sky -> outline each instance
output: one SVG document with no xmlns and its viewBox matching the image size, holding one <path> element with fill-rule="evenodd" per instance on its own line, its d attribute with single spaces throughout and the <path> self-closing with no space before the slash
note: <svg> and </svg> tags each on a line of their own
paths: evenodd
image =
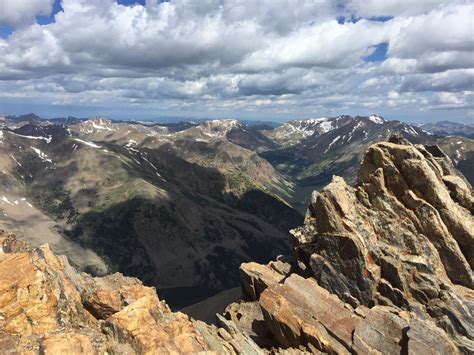
<svg viewBox="0 0 474 355">
<path fill-rule="evenodd" d="M 298 118 L 376 114 L 409 122 L 430 122 L 446 120 L 474 123 L 474 3 L 468 0 L 203 0 L 196 1 L 118 0 L 0 0 L 0 114 L 21 114 L 34 112 L 44 117 L 76 116 L 85 117 L 98 115 L 122 119 L 150 119 L 170 116 L 177 117 L 258 119 L 279 121 Z"/>
</svg>

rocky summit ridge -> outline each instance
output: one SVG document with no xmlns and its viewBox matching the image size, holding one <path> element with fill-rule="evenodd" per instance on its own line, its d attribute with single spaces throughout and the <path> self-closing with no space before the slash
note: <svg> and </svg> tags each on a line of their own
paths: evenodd
<svg viewBox="0 0 474 355">
<path fill-rule="evenodd" d="M 263 319 L 266 325 L 263 334 L 270 334 L 281 347 L 304 347 L 309 350 L 333 353 L 412 353 L 416 354 L 437 353 L 474 353 L 474 298 L 472 273 L 474 237 L 473 202 L 472 188 L 454 168 L 450 161 L 437 146 L 412 145 L 400 137 L 392 137 L 390 141 L 374 144 L 367 151 L 359 170 L 356 186 L 348 186 L 342 178 L 334 177 L 332 182 L 320 192 L 314 192 L 303 227 L 291 230 L 296 260 L 292 262 L 278 261 L 265 266 L 252 263 L 241 265 L 243 289 L 248 301 L 228 308 L 227 315 L 234 320 L 241 309 L 251 308 L 246 303 L 257 303 L 255 321 L 247 317 L 243 329 L 256 328 L 248 325 Z"/>
<path fill-rule="evenodd" d="M 0 232 L 0 354 L 107 354 L 125 354 L 194 353 L 201 352 L 234 354 L 255 352 L 253 348 L 259 349 L 251 339 L 240 333 L 234 335 L 225 329 L 193 320 L 183 313 L 171 311 L 164 301 L 159 299 L 154 288 L 146 287 L 137 279 L 125 277 L 118 273 L 103 277 L 92 277 L 85 273 L 78 273 L 69 264 L 65 257 L 54 255 L 47 245 L 37 248 L 33 248 L 18 240 L 13 235 Z"/>
<path fill-rule="evenodd" d="M 436 146 L 414 145 L 395 135 L 389 141 L 370 145 L 360 166 L 356 185 L 350 186 L 338 176 L 320 192 L 314 192 L 303 226 L 290 231 L 294 249 L 294 259 L 280 258 L 267 264 L 245 263 L 240 268 L 242 299 L 228 306 L 223 314 L 217 316 L 217 326 L 197 321 L 180 312 L 173 312 L 158 298 L 154 289 L 142 285 L 138 280 L 117 274 L 96 278 L 75 271 L 65 258 L 54 255 L 47 246 L 35 249 L 5 233 L 0 236 L 0 348 L 7 352 L 32 353 L 173 353 L 196 352 L 233 353 L 355 353 L 468 354 L 474 352 L 474 293 L 473 289 L 474 201 L 471 185 L 456 170 L 447 156 Z"/>
</svg>

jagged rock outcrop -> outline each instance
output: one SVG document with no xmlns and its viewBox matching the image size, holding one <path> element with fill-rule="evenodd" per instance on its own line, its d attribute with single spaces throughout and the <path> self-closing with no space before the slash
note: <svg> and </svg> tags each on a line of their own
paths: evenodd
<svg viewBox="0 0 474 355">
<path fill-rule="evenodd" d="M 226 323 L 227 330 L 196 321 L 179 312 L 172 312 L 166 304 L 158 298 L 153 288 L 143 286 L 137 279 L 124 277 L 120 274 L 94 278 L 84 273 L 78 273 L 69 264 L 65 257 L 54 255 L 47 245 L 37 249 L 15 239 L 13 235 L 0 232 L 0 353 L 86 354 L 101 353 L 125 354 L 188 353 L 204 352 L 225 353 L 262 353 L 261 349 L 246 335 L 237 331 L 231 320 Z"/>
<path fill-rule="evenodd" d="M 458 349 L 448 334 L 429 320 L 419 316 L 415 313 L 397 307 L 377 305 L 371 308 L 362 305 L 355 308 L 319 285 L 313 277 L 305 278 L 295 273 L 290 273 L 278 281 L 273 276 L 274 270 L 269 266 L 259 266 L 258 276 L 255 276 L 254 264 L 242 264 L 241 273 L 249 273 L 250 277 L 258 278 L 257 282 L 264 289 L 255 299 L 247 293 L 247 301 L 231 305 L 227 308 L 226 317 L 233 320 L 238 328 L 257 342 L 262 347 L 276 347 L 296 349 L 304 349 L 313 353 L 323 352 L 332 354 L 401 353 L 405 351 L 415 354 L 424 354 L 428 351 L 441 354 L 458 353 Z"/>
<path fill-rule="evenodd" d="M 472 188 L 438 147 L 415 146 L 398 137 L 393 137 L 390 141 L 376 144 L 369 148 L 359 169 L 358 184 L 349 187 L 341 177 L 334 177 L 332 182 L 320 192 L 314 192 L 304 225 L 290 232 L 294 243 L 296 260 L 276 269 L 274 263 L 265 266 L 252 263 L 241 265 L 242 288 L 247 300 L 227 308 L 226 317 L 234 320 L 237 326 L 249 335 L 254 323 L 269 330 L 276 345 L 285 348 L 290 347 L 332 353 L 474 353 L 474 294 L 473 287 L 474 229 Z M 254 321 L 247 315 L 241 315 L 242 322 L 235 318 L 247 308 L 253 308 Z M 260 307 L 261 315 L 255 311 L 255 303 Z"/>
</svg>

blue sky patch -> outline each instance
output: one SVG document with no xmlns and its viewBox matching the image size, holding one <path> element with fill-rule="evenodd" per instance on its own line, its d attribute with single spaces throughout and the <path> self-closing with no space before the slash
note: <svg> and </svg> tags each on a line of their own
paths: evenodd
<svg viewBox="0 0 474 355">
<path fill-rule="evenodd" d="M 352 23 L 356 23 L 361 19 L 360 17 L 356 17 L 353 15 L 350 16 L 352 17 L 339 16 L 338 15 L 337 20 L 339 24 Z"/>
<path fill-rule="evenodd" d="M 362 19 L 365 19 L 370 21 L 381 22 L 386 22 L 394 18 L 391 16 L 377 16 L 368 18 L 358 17 L 351 15 L 351 17 L 346 17 L 341 15 L 336 18 L 339 24 L 352 23 L 356 23 Z"/>
<path fill-rule="evenodd" d="M 55 21 L 54 20 L 55 16 L 58 12 L 63 11 L 61 4 L 61 0 L 54 0 L 53 7 L 53 9 L 50 15 L 48 16 L 37 16 L 37 23 L 41 25 L 46 25 L 51 23 Z"/>
<path fill-rule="evenodd" d="M 11 26 L 0 26 L 0 38 L 7 38 L 9 36 L 13 33 L 13 28 L 9 27 Z"/>
<path fill-rule="evenodd" d="M 118 0 L 117 2 L 122 5 L 131 6 L 137 4 L 141 5 L 145 5 L 145 0 Z"/>
<path fill-rule="evenodd" d="M 386 22 L 394 18 L 392 17 L 394 16 L 374 16 L 376 17 L 372 17 L 368 18 L 368 20 L 373 21 L 382 22 Z"/>
<path fill-rule="evenodd" d="M 366 62 L 378 62 L 383 61 L 387 58 L 388 44 L 387 42 L 383 42 L 373 47 L 374 48 L 373 52 L 369 55 L 362 59 Z"/>
</svg>

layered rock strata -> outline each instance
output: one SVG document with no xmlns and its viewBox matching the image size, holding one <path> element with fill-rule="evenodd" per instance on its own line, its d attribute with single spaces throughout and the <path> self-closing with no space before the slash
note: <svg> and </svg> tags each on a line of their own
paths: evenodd
<svg viewBox="0 0 474 355">
<path fill-rule="evenodd" d="M 257 324 L 261 334 L 268 330 L 273 338 L 274 343 L 281 347 L 303 347 L 308 350 L 335 353 L 467 353 L 474 353 L 474 295 L 473 288 L 474 228 L 472 187 L 456 171 L 449 160 L 438 147 L 415 146 L 396 136 L 389 142 L 378 143 L 369 148 L 359 169 L 358 182 L 355 186 L 348 186 L 342 178 L 334 177 L 332 182 L 320 192 L 314 192 L 304 225 L 290 232 L 294 243 L 296 260 L 283 266 L 272 263 L 266 266 L 250 263 L 241 265 L 242 288 L 248 301 L 228 307 L 226 316 L 236 322 L 237 326 L 259 342 L 252 323 Z M 254 321 L 246 314 L 245 309 L 253 309 Z"/>
</svg>

